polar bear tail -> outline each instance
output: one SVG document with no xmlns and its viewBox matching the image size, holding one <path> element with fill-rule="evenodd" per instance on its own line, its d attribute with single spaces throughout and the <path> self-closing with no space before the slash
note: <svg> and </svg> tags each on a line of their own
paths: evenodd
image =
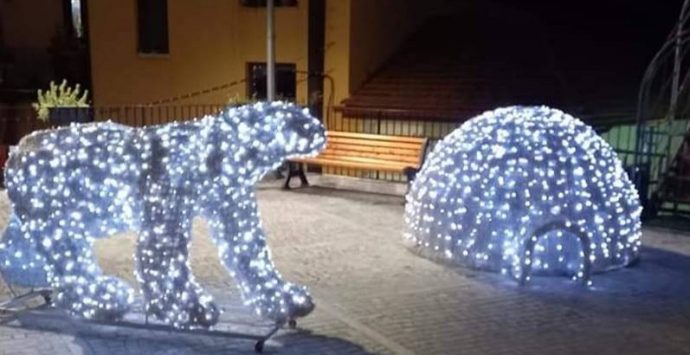
<svg viewBox="0 0 690 355">
<path fill-rule="evenodd" d="M 26 237 L 21 227 L 21 222 L 16 215 L 12 213 L 7 227 L 4 232 L 0 241 L 0 274 L 6 283 L 24 287 L 48 287 L 47 275 L 45 269 L 45 259 L 38 253 L 32 240 Z"/>
</svg>

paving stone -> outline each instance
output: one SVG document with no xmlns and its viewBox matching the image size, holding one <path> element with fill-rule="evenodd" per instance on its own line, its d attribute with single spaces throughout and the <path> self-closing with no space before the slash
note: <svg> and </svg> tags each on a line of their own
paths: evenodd
<svg viewBox="0 0 690 355">
<path fill-rule="evenodd" d="M 402 198 L 311 188 L 284 192 L 275 184 L 263 184 L 258 191 L 260 209 L 275 262 L 286 279 L 309 286 L 317 304 L 316 310 L 308 317 L 299 321 L 299 330 L 282 330 L 267 343 L 266 353 L 285 354 L 468 354 L 690 354 L 690 236 L 659 229 L 644 228 L 644 246 L 641 262 L 633 267 L 594 276 L 594 289 L 587 290 L 562 278 L 535 278 L 529 286 L 521 287 L 499 275 L 445 266 L 417 257 L 402 246 Z M 96 326 L 71 319 L 54 310 L 46 310 L 50 318 L 26 315 L 0 326 L 0 354 L 252 354 L 253 341 L 127 328 Z M 217 253 L 203 221 L 195 221 L 192 248 L 192 266 L 198 281 L 207 287 L 225 310 L 218 328 L 252 332 L 263 331 L 267 326 L 244 307 L 232 280 L 218 261 Z M 133 255 L 136 235 L 128 233 L 97 242 L 96 250 L 103 269 L 135 285 Z M 7 201 L 0 195 L 0 227 L 7 222 Z M 0 284 L 0 299 L 9 297 L 9 290 Z"/>
</svg>

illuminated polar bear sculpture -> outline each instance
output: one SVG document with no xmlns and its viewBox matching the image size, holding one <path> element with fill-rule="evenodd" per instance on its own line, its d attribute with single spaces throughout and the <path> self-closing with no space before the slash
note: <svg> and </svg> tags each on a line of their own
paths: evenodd
<svg viewBox="0 0 690 355">
<path fill-rule="evenodd" d="M 325 146 L 324 127 L 306 111 L 291 104 L 276 102 L 224 109 L 218 116 L 207 116 L 199 120 L 141 128 L 133 128 L 109 122 L 88 124 L 37 132 L 23 139 L 10 157 L 6 169 L 7 190 L 13 205 L 13 214 L 2 240 L 0 268 L 9 282 L 26 286 L 50 285 L 56 293 L 55 303 L 74 314 L 93 319 L 108 320 L 121 318 L 134 300 L 132 289 L 119 279 L 103 275 L 93 254 L 92 244 L 95 239 L 130 230 L 138 232 L 136 258 L 137 274 L 149 314 L 177 327 L 207 327 L 217 322 L 219 311 L 210 297 L 194 279 L 188 258 L 192 219 L 199 215 L 207 220 L 222 261 L 237 281 L 246 302 L 254 307 L 259 315 L 281 322 L 308 314 L 314 306 L 305 288 L 284 281 L 273 265 L 259 218 L 254 185 L 268 172 L 278 167 L 286 158 L 316 154 Z"/>
<path fill-rule="evenodd" d="M 545 107 L 508 107 L 485 113 L 465 123 L 437 144 L 430 154 L 407 195 L 405 240 L 408 246 L 425 256 L 475 268 L 492 270 L 512 275 L 521 282 L 528 281 L 530 272 L 542 274 L 566 274 L 590 284 L 590 273 L 625 266 L 637 258 L 641 240 L 640 207 L 638 195 L 612 148 L 587 125 L 563 112 Z"/>
</svg>

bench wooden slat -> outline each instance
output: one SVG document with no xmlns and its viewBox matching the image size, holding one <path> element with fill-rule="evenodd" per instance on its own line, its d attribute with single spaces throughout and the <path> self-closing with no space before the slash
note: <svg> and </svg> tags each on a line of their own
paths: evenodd
<svg viewBox="0 0 690 355">
<path fill-rule="evenodd" d="M 423 144 L 426 140 L 426 138 L 420 137 L 412 137 L 394 136 L 373 134 L 359 133 L 346 132 L 334 131 L 327 131 L 327 138 L 353 138 L 374 141 L 390 142 L 413 143 L 419 145 Z"/>
<path fill-rule="evenodd" d="M 374 155 L 379 154 L 399 156 L 419 158 L 420 154 L 420 149 L 406 149 L 387 147 L 368 146 L 360 145 L 354 145 L 332 142 L 328 142 L 325 151 L 329 150 L 348 151 Z"/>
<path fill-rule="evenodd" d="M 340 167 L 369 170 L 375 170 L 395 172 L 401 172 L 407 166 L 398 164 L 398 165 L 370 164 L 341 160 L 337 160 L 318 158 L 306 158 L 308 159 L 293 160 L 296 162 L 300 162 L 310 164 L 314 164 L 326 166 Z"/>
<path fill-rule="evenodd" d="M 387 160 L 379 159 L 375 157 L 362 157 L 347 155 L 337 155 L 326 153 L 325 154 L 321 154 L 316 158 L 320 158 L 332 160 L 341 160 L 355 162 L 361 162 L 367 164 L 392 165 L 396 166 L 409 167 L 413 167 L 418 168 L 418 162 L 412 162 L 396 160 Z"/>
<path fill-rule="evenodd" d="M 327 149 L 318 156 L 330 156 L 334 157 L 347 156 L 372 159 L 383 161 L 407 163 L 414 166 L 418 165 L 419 160 L 418 156 L 404 156 L 392 154 L 383 154 L 367 152 L 354 151 L 350 150 L 331 149 Z"/>
<path fill-rule="evenodd" d="M 353 145 L 368 146 L 385 147 L 405 149 L 421 151 L 421 143 L 397 142 L 368 140 L 351 138 L 337 137 L 327 137 L 327 142 L 347 144 Z"/>
</svg>

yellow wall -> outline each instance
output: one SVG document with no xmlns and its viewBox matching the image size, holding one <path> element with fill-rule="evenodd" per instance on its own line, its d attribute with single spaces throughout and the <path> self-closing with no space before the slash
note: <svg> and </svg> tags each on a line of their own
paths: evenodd
<svg viewBox="0 0 690 355">
<path fill-rule="evenodd" d="M 336 104 L 350 95 L 398 49 L 402 41 L 426 18 L 440 8 L 445 0 L 326 0 L 326 9 L 325 71 L 335 80 L 334 100 Z M 328 99 L 330 92 L 326 84 L 324 99 Z"/>
<path fill-rule="evenodd" d="M 202 1 L 168 0 L 169 55 L 154 56 L 137 53 L 136 0 L 100 0 L 89 2 L 92 71 L 94 99 L 96 105 L 140 104 L 201 90 L 245 78 L 247 61 L 265 62 L 266 51 L 265 8 L 241 7 L 240 1 L 226 0 L 206 0 Z M 280 62 L 295 63 L 298 70 L 307 70 L 307 0 L 302 0 L 297 7 L 278 7 L 275 14 L 276 36 L 276 60 Z M 178 104 L 205 103 L 223 103 L 236 94 L 246 96 L 246 83 L 230 89 L 185 100 Z M 297 88 L 297 102 L 306 102 L 306 82 L 300 82 Z M 298 74 L 298 81 L 304 76 Z"/>
<path fill-rule="evenodd" d="M 331 90 L 331 85 L 327 80 L 324 84 L 324 114 L 328 108 L 329 99 L 336 104 L 348 97 L 350 90 L 349 82 L 350 78 L 350 22 L 351 0 L 326 0 L 325 31 L 324 71 L 333 79 L 333 84 L 334 90 Z"/>
<path fill-rule="evenodd" d="M 336 106 L 351 94 L 393 54 L 408 35 L 431 14 L 440 10 L 446 0 L 326 0 L 325 72 L 332 77 L 334 82 L 334 90 L 332 101 Z M 324 86 L 324 113 L 326 111 L 331 92 L 327 81 Z M 334 126 L 338 125 L 334 120 L 340 121 L 330 109 L 330 123 Z"/>
<path fill-rule="evenodd" d="M 444 1 L 440 0 L 352 0 L 350 23 L 350 40 L 351 44 L 350 57 L 350 71 L 349 88 L 352 93 L 393 54 L 408 35 L 416 29 L 419 24 L 431 14 L 438 10 Z"/>
<path fill-rule="evenodd" d="M 57 31 L 62 29 L 62 3 L 58 0 L 15 0 L 13 1 L 0 1 L 0 9 L 2 33 L 5 44 L 9 47 L 16 48 L 48 48 L 54 35 Z"/>
<path fill-rule="evenodd" d="M 161 56 L 142 55 L 137 53 L 135 0 L 99 0 L 89 2 L 92 71 L 94 100 L 95 105 L 141 104 L 209 88 L 246 77 L 246 63 L 253 61 L 265 62 L 265 8 L 242 7 L 239 0 L 206 0 L 202 1 L 168 0 L 170 54 Z M 329 99 L 336 104 L 356 90 L 366 78 L 385 62 L 410 32 L 444 0 L 326 0 L 325 71 L 334 81 L 334 91 L 327 81 L 324 86 L 324 104 L 328 105 Z M 297 7 L 276 7 L 276 61 L 296 64 L 298 70 L 307 71 L 308 19 L 308 0 L 300 0 Z M 199 103 L 223 103 L 233 96 L 246 94 L 246 83 L 232 88 L 179 102 L 180 104 Z M 297 102 L 306 103 L 307 97 L 305 75 L 298 75 Z"/>
</svg>

